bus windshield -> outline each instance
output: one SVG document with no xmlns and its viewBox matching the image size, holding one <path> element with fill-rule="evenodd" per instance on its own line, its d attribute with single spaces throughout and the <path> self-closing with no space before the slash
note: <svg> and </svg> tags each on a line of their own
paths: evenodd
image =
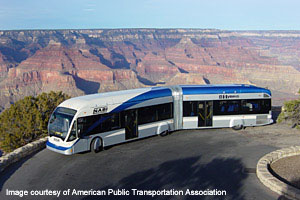
<svg viewBox="0 0 300 200">
<path fill-rule="evenodd" d="M 55 136 L 60 138 L 64 141 L 67 135 L 73 118 L 76 112 L 75 110 L 67 108 L 60 107 L 55 110 L 55 112 L 51 115 L 48 126 L 48 131 L 50 136 Z"/>
</svg>

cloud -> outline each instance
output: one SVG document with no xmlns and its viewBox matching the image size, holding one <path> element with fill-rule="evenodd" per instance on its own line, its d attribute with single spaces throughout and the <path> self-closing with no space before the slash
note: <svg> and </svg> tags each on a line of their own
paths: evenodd
<svg viewBox="0 0 300 200">
<path fill-rule="evenodd" d="M 98 6 L 94 3 L 89 3 L 84 6 L 83 11 L 88 12 L 92 12 L 96 10 L 96 6 Z"/>
<path fill-rule="evenodd" d="M 83 11 L 88 12 L 92 12 L 96 10 L 95 8 L 84 8 Z"/>
</svg>

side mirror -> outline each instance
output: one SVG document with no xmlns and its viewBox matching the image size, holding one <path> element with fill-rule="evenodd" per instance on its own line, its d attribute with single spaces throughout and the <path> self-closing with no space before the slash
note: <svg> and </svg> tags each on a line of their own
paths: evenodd
<svg viewBox="0 0 300 200">
<path fill-rule="evenodd" d="M 50 122 L 50 124 L 54 122 L 54 118 L 51 118 L 49 122 Z"/>
<path fill-rule="evenodd" d="M 82 138 L 81 131 L 79 128 L 77 133 L 78 137 L 78 138 Z"/>
</svg>

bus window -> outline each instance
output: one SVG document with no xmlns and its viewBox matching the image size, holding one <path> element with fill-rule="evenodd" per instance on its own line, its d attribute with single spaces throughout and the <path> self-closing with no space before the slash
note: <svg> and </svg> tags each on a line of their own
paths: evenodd
<svg viewBox="0 0 300 200">
<path fill-rule="evenodd" d="M 271 109 L 271 104 L 269 99 L 258 99 L 260 100 L 254 99 L 256 100 L 242 100 L 242 109 L 241 113 L 244 114 L 268 114 Z"/>
<path fill-rule="evenodd" d="M 169 119 L 173 117 L 173 109 L 172 111 L 173 104 L 171 103 L 167 103 L 165 104 L 161 104 L 152 106 L 144 107 L 138 109 L 138 123 L 139 125 L 153 122 L 158 121 Z"/>
<path fill-rule="evenodd" d="M 114 113 L 116 114 L 112 114 L 111 118 L 110 122 L 111 120 L 111 124 L 110 127 L 111 125 L 111 130 L 115 130 L 121 128 L 120 117 L 120 113 Z"/>
<path fill-rule="evenodd" d="M 140 124 L 144 124 L 153 122 L 157 121 L 157 114 L 156 110 L 158 110 L 153 106 L 150 106 L 148 107 L 139 108 L 138 111 L 138 122 L 139 126 Z"/>
<path fill-rule="evenodd" d="M 227 101 L 214 101 L 213 108 L 214 106 L 214 115 L 232 115 L 239 114 L 240 112 L 240 100 L 229 100 Z"/>
<path fill-rule="evenodd" d="M 168 104 L 162 104 L 157 106 L 158 120 L 158 121 L 163 120 L 169 119 L 172 118 L 172 104 L 170 103 L 166 103 Z"/>
<path fill-rule="evenodd" d="M 197 103 L 199 102 L 195 101 L 186 101 L 184 102 L 183 103 L 183 116 L 186 117 L 193 116 L 197 116 Z"/>
<path fill-rule="evenodd" d="M 97 115 L 84 117 L 78 118 L 78 130 L 80 130 L 81 134 L 86 136 L 89 135 L 100 133 L 113 130 L 119 129 L 121 128 L 120 119 L 120 114 L 118 113 L 113 113 L 115 114 L 111 114 Z"/>
<path fill-rule="evenodd" d="M 76 131 L 77 121 L 74 121 L 70 134 L 70 135 L 67 141 L 72 141 L 76 139 Z"/>
<path fill-rule="evenodd" d="M 261 109 L 263 113 L 268 114 L 271 109 L 271 99 L 264 99 L 263 101 L 262 99 L 261 105 L 262 109 Z"/>
<path fill-rule="evenodd" d="M 109 131 L 119 129 L 121 127 L 120 124 L 120 114 L 118 113 L 113 113 L 115 114 L 104 115 L 101 117 L 106 119 L 101 123 L 101 129 L 100 127 L 98 128 L 99 130 L 97 131 L 102 132 Z"/>
<path fill-rule="evenodd" d="M 240 106 L 240 101 L 228 101 L 227 104 L 227 109 L 228 107 L 227 112 L 229 114 L 239 114 Z"/>
<path fill-rule="evenodd" d="M 75 110 L 60 107 L 55 110 L 55 112 L 51 115 L 48 126 L 49 135 L 52 136 L 60 137 L 64 141 L 69 131 L 69 127 L 76 112 Z"/>
<path fill-rule="evenodd" d="M 251 99 L 247 100 L 236 100 L 218 101 L 214 101 L 214 114 L 217 115 L 224 115 L 245 114 L 268 114 L 271 109 L 271 100 L 269 99 Z"/>
</svg>

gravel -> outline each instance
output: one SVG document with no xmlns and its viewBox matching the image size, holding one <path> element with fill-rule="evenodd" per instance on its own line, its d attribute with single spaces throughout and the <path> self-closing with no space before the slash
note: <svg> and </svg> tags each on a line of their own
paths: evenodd
<svg viewBox="0 0 300 200">
<path fill-rule="evenodd" d="M 295 187 L 298 187 L 296 188 L 300 189 L 300 155 L 296 155 L 298 156 L 292 156 L 281 159 L 271 164 L 271 168 L 274 172 L 276 174 L 284 181 L 289 183 Z"/>
</svg>

